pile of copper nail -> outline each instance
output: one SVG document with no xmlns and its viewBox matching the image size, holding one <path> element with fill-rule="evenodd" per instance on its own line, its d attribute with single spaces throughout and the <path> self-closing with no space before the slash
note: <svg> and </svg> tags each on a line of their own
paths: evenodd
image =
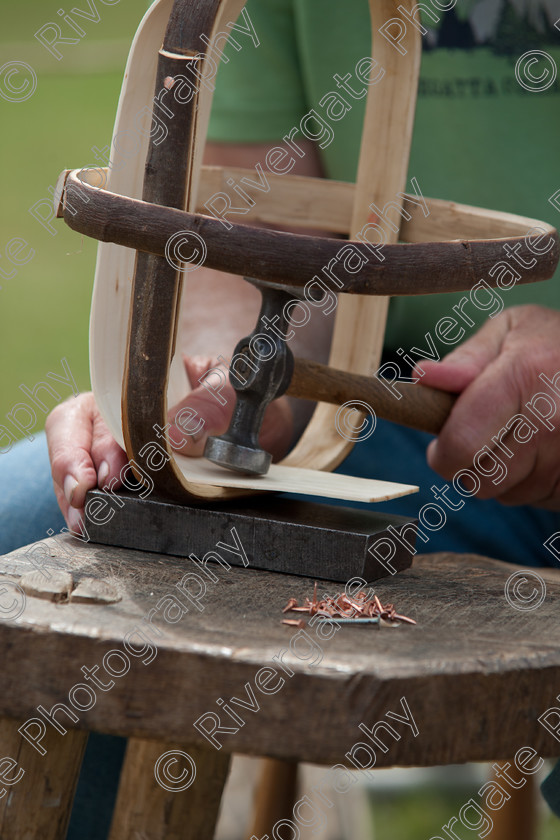
<svg viewBox="0 0 560 840">
<path fill-rule="evenodd" d="M 312 615 L 318 615 L 337 623 L 352 624 L 368 623 L 389 624 L 400 622 L 411 624 L 417 624 L 413 619 L 397 613 L 393 604 L 382 605 L 377 595 L 368 600 L 365 590 L 359 591 L 353 598 L 344 593 L 340 593 L 332 597 L 325 594 L 322 599 L 317 600 L 317 583 L 315 583 L 312 600 L 306 597 L 304 603 L 300 606 L 295 598 L 290 598 L 282 613 L 294 612 Z M 291 626 L 305 626 L 303 621 L 296 619 L 284 619 L 282 623 Z"/>
</svg>

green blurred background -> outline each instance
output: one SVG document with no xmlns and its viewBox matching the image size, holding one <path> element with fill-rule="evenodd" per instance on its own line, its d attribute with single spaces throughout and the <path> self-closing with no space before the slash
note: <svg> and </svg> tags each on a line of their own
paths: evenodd
<svg viewBox="0 0 560 840">
<path fill-rule="evenodd" d="M 0 0 L 0 66 L 12 61 L 24 61 L 34 69 L 38 78 L 36 91 L 27 101 L 9 102 L 0 97 L 0 165 L 2 174 L 0 192 L 0 268 L 8 273 L 15 267 L 18 274 L 8 279 L 0 275 L 0 425 L 14 404 L 25 399 L 18 386 L 23 383 L 31 388 L 51 371 L 62 375 L 61 359 L 65 356 L 80 390 L 89 388 L 88 351 L 88 322 L 97 243 L 69 230 L 61 220 L 53 221 L 57 234 L 52 236 L 28 211 L 36 201 L 49 196 L 48 187 L 55 184 L 60 170 L 95 163 L 90 147 L 109 144 L 128 50 L 134 33 L 148 5 L 144 0 L 121 0 L 115 5 L 96 4 L 101 20 L 97 23 L 81 19 L 81 24 L 86 33 L 77 44 L 60 44 L 63 59 L 58 60 L 33 36 L 47 21 L 59 22 L 63 35 L 76 35 L 57 14 L 59 8 L 70 10 L 74 5 L 61 6 L 60 2 Z M 7 243 L 15 237 L 25 239 L 36 253 L 26 265 L 12 266 L 4 253 Z M 59 393 L 70 396 L 70 390 L 61 384 Z M 36 428 L 45 422 L 41 414 Z"/>
</svg>

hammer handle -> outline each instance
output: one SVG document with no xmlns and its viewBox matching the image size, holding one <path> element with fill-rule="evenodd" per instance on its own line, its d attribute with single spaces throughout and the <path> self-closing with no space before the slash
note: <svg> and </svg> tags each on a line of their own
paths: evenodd
<svg viewBox="0 0 560 840">
<path fill-rule="evenodd" d="M 294 371 L 290 385 L 286 393 L 290 396 L 341 405 L 349 401 L 360 400 L 368 404 L 378 416 L 406 426 L 434 434 L 438 434 L 446 421 L 457 397 L 448 392 L 423 386 L 417 383 L 404 383 L 384 384 L 377 378 L 354 374 L 335 369 L 312 361 L 294 358 Z M 397 398 L 394 389 L 401 393 L 401 399 Z"/>
</svg>

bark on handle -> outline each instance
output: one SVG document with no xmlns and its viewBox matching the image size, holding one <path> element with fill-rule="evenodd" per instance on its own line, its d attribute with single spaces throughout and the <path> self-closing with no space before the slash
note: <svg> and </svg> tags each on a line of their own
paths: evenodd
<svg viewBox="0 0 560 840">
<path fill-rule="evenodd" d="M 376 415 L 400 424 L 437 435 L 446 421 L 457 398 L 455 394 L 412 383 L 396 383 L 390 386 L 373 377 L 368 377 L 349 373 L 307 360 L 296 358 L 293 377 L 287 392 L 288 395 L 341 405 L 352 400 L 360 400 L 368 404 L 375 411 Z M 400 399 L 396 396 L 395 390 L 402 394 Z"/>
</svg>

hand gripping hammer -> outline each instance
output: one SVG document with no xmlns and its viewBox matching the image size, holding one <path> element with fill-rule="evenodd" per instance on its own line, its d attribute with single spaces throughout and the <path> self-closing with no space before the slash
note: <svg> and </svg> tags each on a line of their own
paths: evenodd
<svg viewBox="0 0 560 840">
<path fill-rule="evenodd" d="M 228 430 L 225 434 L 208 438 L 204 454 L 212 462 L 241 473 L 257 475 L 266 474 L 271 462 L 271 455 L 260 447 L 258 439 L 265 411 L 270 402 L 286 393 L 290 396 L 341 405 L 357 400 L 370 406 L 379 416 L 410 427 L 436 434 L 441 430 L 456 399 L 455 395 L 415 383 L 388 384 L 379 378 L 353 374 L 311 361 L 294 357 L 284 337 L 288 334 L 289 320 L 285 315 L 286 303 L 301 296 L 301 290 L 259 280 L 249 279 L 261 291 L 262 304 L 256 327 L 250 335 L 242 339 L 236 346 L 229 371 L 230 381 L 236 393 L 236 403 Z M 264 325 L 268 325 L 275 322 L 275 330 L 263 331 Z"/>
</svg>

